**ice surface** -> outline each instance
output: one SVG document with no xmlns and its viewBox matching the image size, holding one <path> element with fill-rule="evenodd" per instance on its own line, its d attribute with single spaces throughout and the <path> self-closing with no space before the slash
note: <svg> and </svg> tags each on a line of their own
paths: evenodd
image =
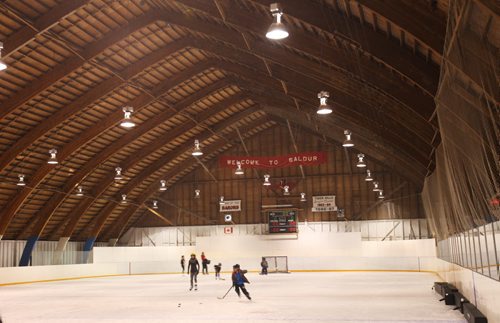
<svg viewBox="0 0 500 323">
<path fill-rule="evenodd" d="M 465 322 L 463 315 L 438 301 L 439 297 L 431 289 L 434 281 L 439 280 L 437 276 L 429 273 L 373 272 L 330 272 L 326 273 L 302 273 L 259 275 L 251 273 L 246 274 L 252 284 L 246 285 L 253 301 L 248 300 L 243 296 L 239 299 L 233 289 L 225 299 L 217 299 L 223 296 L 231 285 L 229 273 L 221 274 L 227 280 L 215 280 L 214 275 L 198 275 L 198 291 L 189 291 L 189 276 L 180 274 L 127 276 L 17 285 L 0 287 L 0 313 L 5 323 L 22 322 L 233 322 L 450 322 Z"/>
</svg>

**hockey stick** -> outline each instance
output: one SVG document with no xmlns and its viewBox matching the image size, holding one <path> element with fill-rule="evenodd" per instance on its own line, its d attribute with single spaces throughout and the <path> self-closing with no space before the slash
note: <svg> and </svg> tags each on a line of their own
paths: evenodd
<svg viewBox="0 0 500 323">
<path fill-rule="evenodd" d="M 224 299 L 228 294 L 234 286 L 235 285 L 231 285 L 231 286 L 228 290 L 224 295 L 225 296 L 219 297 L 217 298 L 219 299 Z"/>
</svg>

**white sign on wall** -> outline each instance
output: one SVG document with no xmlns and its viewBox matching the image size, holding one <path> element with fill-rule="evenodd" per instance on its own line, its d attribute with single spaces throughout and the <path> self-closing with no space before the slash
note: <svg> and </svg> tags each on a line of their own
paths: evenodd
<svg viewBox="0 0 500 323">
<path fill-rule="evenodd" d="M 335 203 L 335 195 L 330 195 L 328 196 L 313 196 L 313 203 L 312 212 L 323 212 L 336 211 L 337 207 Z"/>
<path fill-rule="evenodd" d="M 220 212 L 230 212 L 241 211 L 241 200 L 227 200 L 223 202 L 225 203 L 223 204 L 219 204 L 220 206 Z"/>
</svg>

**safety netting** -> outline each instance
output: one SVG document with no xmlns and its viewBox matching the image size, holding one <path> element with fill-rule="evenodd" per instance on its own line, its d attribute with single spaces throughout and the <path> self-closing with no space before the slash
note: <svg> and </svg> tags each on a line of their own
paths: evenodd
<svg viewBox="0 0 500 323">
<path fill-rule="evenodd" d="M 431 229 L 439 241 L 452 235 L 500 219 L 500 164 L 499 160 L 500 146 L 499 126 L 500 122 L 499 100 L 499 69 L 500 19 L 494 8 L 489 7 L 479 0 L 455 0 L 450 2 L 448 22 L 442 61 L 439 87 L 436 97 L 436 114 L 441 142 L 435 152 L 436 167 L 433 173 L 426 178 L 422 195 L 422 199 Z"/>
</svg>

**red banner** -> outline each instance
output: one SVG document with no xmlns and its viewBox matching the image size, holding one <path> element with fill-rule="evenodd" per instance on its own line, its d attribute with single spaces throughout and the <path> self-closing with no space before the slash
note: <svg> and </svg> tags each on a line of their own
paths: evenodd
<svg viewBox="0 0 500 323">
<path fill-rule="evenodd" d="M 236 168 L 238 160 L 240 162 L 243 168 L 274 168 L 296 166 L 302 165 L 304 166 L 319 165 L 327 162 L 327 156 L 325 152 L 306 152 L 302 153 L 292 154 L 281 156 L 261 157 L 239 156 L 219 156 L 219 166 L 225 168 Z"/>
</svg>

